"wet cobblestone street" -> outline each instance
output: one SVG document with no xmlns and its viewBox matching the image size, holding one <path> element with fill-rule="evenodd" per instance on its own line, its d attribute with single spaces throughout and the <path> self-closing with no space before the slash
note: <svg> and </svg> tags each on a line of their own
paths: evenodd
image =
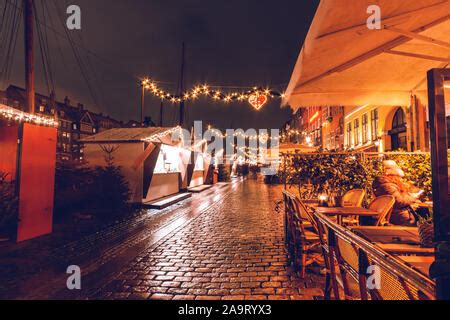
<svg viewBox="0 0 450 320">
<path fill-rule="evenodd" d="M 306 279 L 300 279 L 288 264 L 283 237 L 283 214 L 274 211 L 276 201 L 281 199 L 281 186 L 271 186 L 249 179 L 216 185 L 212 188 L 161 211 L 153 210 L 92 229 L 77 225 L 77 233 L 56 232 L 52 235 L 29 242 L 1 247 L 0 298 L 7 299 L 159 299 L 169 300 L 192 299 L 314 299 L 322 295 L 323 277 L 313 272 L 307 273 Z M 68 290 L 66 285 L 67 277 L 66 270 L 69 265 L 78 265 L 82 273 L 82 290 Z"/>
<path fill-rule="evenodd" d="M 90 298 L 113 299 L 156 299 L 160 300 L 245 299 L 258 300 L 271 299 L 313 299 L 322 295 L 323 277 L 309 273 L 305 279 L 300 279 L 288 264 L 288 258 L 285 252 L 283 233 L 283 215 L 274 211 L 275 201 L 281 198 L 281 188 L 269 187 L 252 179 L 231 186 L 232 190 L 223 197 L 217 197 L 215 203 L 188 224 L 172 232 L 150 248 L 141 253 L 116 276 Z"/>
</svg>

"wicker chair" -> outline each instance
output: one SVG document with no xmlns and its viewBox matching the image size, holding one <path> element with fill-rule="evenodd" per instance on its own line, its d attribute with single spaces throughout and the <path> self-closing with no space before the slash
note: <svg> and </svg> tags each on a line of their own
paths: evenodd
<svg viewBox="0 0 450 320">
<path fill-rule="evenodd" d="M 319 235 L 320 243 L 322 250 L 322 254 L 324 258 L 325 262 L 326 274 L 326 279 L 324 293 L 324 300 L 331 300 L 331 293 L 333 293 L 335 300 L 339 300 L 340 297 L 336 274 L 337 270 L 337 262 L 335 258 L 335 238 L 331 230 L 331 238 L 329 228 L 325 225 L 318 219 L 314 218 L 317 226 Z"/>
<path fill-rule="evenodd" d="M 380 266 L 379 268 L 380 272 L 380 287 L 372 289 L 364 288 L 372 300 L 434 300 L 434 297 L 428 295 L 422 292 L 404 276 L 397 274 L 390 269 L 387 269 Z M 367 265 L 378 265 L 378 261 L 373 261 L 371 257 L 367 256 Z"/>
<path fill-rule="evenodd" d="M 290 256 L 293 261 L 294 266 L 300 273 L 300 277 L 304 278 L 307 266 L 318 260 L 317 254 L 308 252 L 312 249 L 318 246 L 320 242 L 318 234 L 305 228 L 305 222 L 308 222 L 304 219 L 306 213 L 305 213 L 303 204 L 293 195 L 286 191 L 283 191 L 285 203 L 286 217 L 286 239 Z"/>
<path fill-rule="evenodd" d="M 379 212 L 379 214 L 377 220 L 374 225 L 377 226 L 384 226 L 390 223 L 389 222 L 389 221 L 391 213 L 395 203 L 395 199 L 393 196 L 385 195 L 386 196 L 381 196 L 377 198 L 371 202 L 368 208 L 375 211 Z"/>
<path fill-rule="evenodd" d="M 360 297 L 356 297 L 358 296 L 364 281 L 362 277 L 360 277 L 360 252 L 358 248 L 346 240 L 340 237 L 336 236 L 334 241 L 335 247 L 335 257 L 339 266 L 341 282 L 346 300 L 353 300 Z"/>
<path fill-rule="evenodd" d="M 362 189 L 354 189 L 349 191 L 343 196 L 341 204 L 342 207 L 362 207 L 362 205 L 366 192 Z M 359 224 L 359 220 L 357 216 L 351 216 L 349 217 L 345 217 L 343 220 L 344 225 L 350 225 L 354 226 Z"/>
<path fill-rule="evenodd" d="M 341 205 L 343 206 L 341 207 L 361 207 L 366 193 L 363 189 L 354 189 L 349 191 L 343 196 Z"/>
<path fill-rule="evenodd" d="M 353 233 L 348 229 L 337 224 L 324 215 L 316 214 L 316 219 L 319 225 L 319 230 L 324 230 L 328 238 L 328 246 L 323 246 L 327 249 L 330 272 L 327 276 L 327 285 L 324 298 L 328 298 L 332 288 L 336 299 L 340 300 L 339 285 L 343 288 L 345 299 L 380 300 L 435 300 L 435 286 L 432 280 L 412 269 L 400 260 L 378 249 L 371 243 Z M 338 264 L 340 273 L 334 272 Z M 380 199 L 377 203 L 382 203 Z"/>
</svg>

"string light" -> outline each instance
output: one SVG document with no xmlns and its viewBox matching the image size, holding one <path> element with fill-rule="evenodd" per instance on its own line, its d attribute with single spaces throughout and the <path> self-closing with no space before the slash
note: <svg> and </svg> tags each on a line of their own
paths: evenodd
<svg viewBox="0 0 450 320">
<path fill-rule="evenodd" d="M 195 86 L 193 89 L 187 91 L 180 95 L 176 95 L 159 88 L 156 82 L 150 79 L 144 79 L 141 84 L 144 88 L 155 96 L 162 100 L 167 100 L 173 103 L 178 103 L 183 101 L 194 100 L 202 96 L 209 97 L 217 101 L 221 101 L 225 103 L 230 103 L 234 101 L 244 101 L 246 100 L 257 110 L 261 109 L 267 102 L 269 98 L 284 98 L 284 93 L 266 88 L 264 89 L 260 87 L 255 87 L 251 90 L 240 92 L 233 92 L 225 94 L 218 90 L 211 89 L 208 85 Z"/>
<path fill-rule="evenodd" d="M 58 122 L 52 118 L 39 115 L 30 114 L 14 108 L 4 105 L 0 104 L 0 115 L 8 120 L 19 122 L 23 122 L 32 123 L 43 126 L 54 127 L 58 127 Z"/>
<path fill-rule="evenodd" d="M 284 141 L 285 139 L 290 138 L 293 136 L 297 136 L 297 137 L 301 135 L 302 136 L 306 136 L 307 134 L 307 132 L 302 132 L 296 129 L 288 129 L 290 130 L 286 130 L 283 134 L 282 133 L 280 138 Z"/>
<path fill-rule="evenodd" d="M 173 136 L 176 132 L 177 133 L 179 138 L 182 139 L 183 139 L 182 129 L 180 126 L 176 126 L 178 127 L 171 128 L 159 133 L 154 134 L 146 138 L 141 139 L 141 141 L 148 142 L 160 142 L 161 140 L 169 135 Z"/>
<path fill-rule="evenodd" d="M 258 140 L 264 143 L 265 142 L 270 139 L 268 134 L 261 134 L 247 135 L 242 132 L 243 131 L 238 131 L 233 133 L 233 137 L 234 137 L 251 140 Z M 225 138 L 229 136 L 227 134 L 223 134 L 220 130 L 213 128 L 208 128 L 208 130 L 209 130 L 216 135 L 222 137 L 220 138 Z M 279 138 L 277 137 L 272 137 L 272 139 L 276 140 Z"/>
</svg>

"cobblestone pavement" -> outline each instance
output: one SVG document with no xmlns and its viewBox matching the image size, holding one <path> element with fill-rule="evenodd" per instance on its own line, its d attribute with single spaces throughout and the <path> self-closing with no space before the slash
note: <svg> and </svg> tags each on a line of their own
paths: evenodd
<svg viewBox="0 0 450 320">
<path fill-rule="evenodd" d="M 82 221 L 74 222 L 73 228 L 67 228 L 62 230 L 56 225 L 55 232 L 50 235 L 19 244 L 1 244 L 0 249 L 0 299 L 75 299 L 87 297 L 89 291 L 99 287 L 140 252 L 199 214 L 209 206 L 214 203 L 214 199 L 223 197 L 229 190 L 232 185 L 217 185 L 201 194 L 194 194 L 193 197 L 163 210 L 146 210 L 135 216 L 129 216 L 125 219 L 120 221 L 113 221 L 105 225 L 94 225 Z M 68 292 L 66 285 L 67 276 L 66 270 L 69 265 L 77 265 L 81 267 L 83 279 L 83 290 L 79 292 Z"/>
<path fill-rule="evenodd" d="M 142 299 L 175 300 L 208 300 L 229 299 L 238 300 L 313 299 L 323 295 L 323 277 L 309 272 L 305 279 L 300 279 L 288 265 L 288 260 L 285 250 L 283 235 L 283 214 L 274 212 L 275 201 L 281 198 L 281 189 L 274 187 L 269 187 L 253 180 L 247 180 L 231 187 L 233 191 L 215 199 L 216 203 L 190 222 L 174 231 L 149 248 L 142 252 L 103 287 L 89 298 L 94 299 Z"/>
</svg>

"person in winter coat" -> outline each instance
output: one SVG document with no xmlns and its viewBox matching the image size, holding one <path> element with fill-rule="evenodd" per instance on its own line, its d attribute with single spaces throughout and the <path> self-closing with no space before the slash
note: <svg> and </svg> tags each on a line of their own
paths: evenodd
<svg viewBox="0 0 450 320">
<path fill-rule="evenodd" d="M 411 212 L 411 206 L 419 202 L 419 199 L 423 192 L 423 191 L 412 185 L 403 181 L 404 174 L 403 170 L 399 167 L 395 161 L 390 160 L 383 162 L 384 170 L 384 174 L 378 177 L 374 180 L 373 187 L 374 192 L 377 197 L 384 195 L 392 195 L 395 199 L 395 203 L 392 214 L 390 219 L 390 223 L 395 225 L 412 226 L 416 224 L 416 220 L 414 216 Z"/>
</svg>

